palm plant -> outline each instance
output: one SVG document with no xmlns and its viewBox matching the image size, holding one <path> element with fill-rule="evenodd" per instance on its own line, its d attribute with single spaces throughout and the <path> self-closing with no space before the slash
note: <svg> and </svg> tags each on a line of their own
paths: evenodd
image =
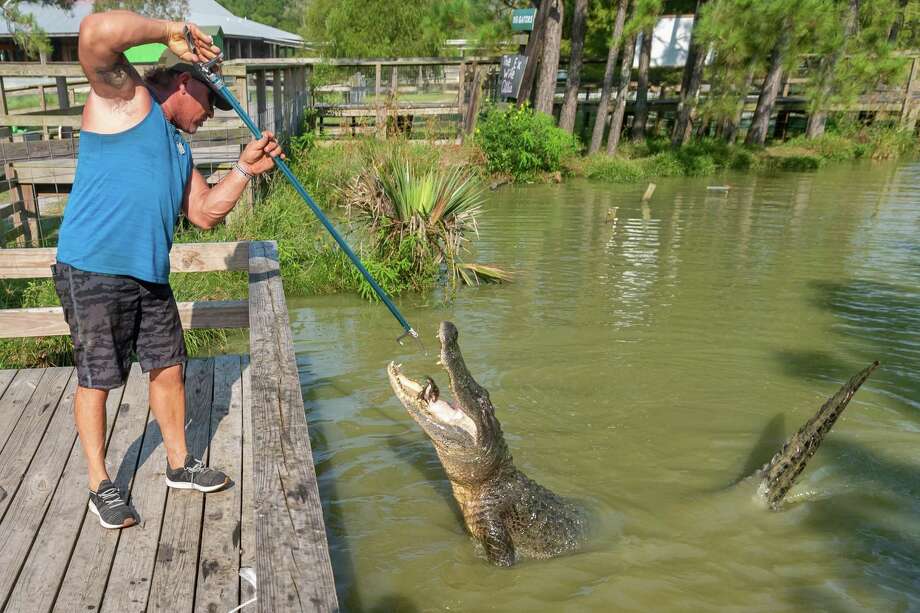
<svg viewBox="0 0 920 613">
<path fill-rule="evenodd" d="M 468 233 L 478 234 L 477 221 L 483 202 L 483 189 L 478 179 L 461 166 L 445 168 L 412 161 L 402 156 L 395 156 L 388 161 L 373 166 L 356 178 L 346 189 L 346 203 L 361 217 L 377 240 L 377 247 L 384 252 L 398 252 L 399 246 L 409 241 L 416 270 L 420 273 L 429 266 L 444 264 L 453 283 L 459 280 L 469 284 L 477 284 L 481 281 L 508 281 L 512 275 L 498 268 L 462 262 L 463 254 L 468 251 Z"/>
</svg>

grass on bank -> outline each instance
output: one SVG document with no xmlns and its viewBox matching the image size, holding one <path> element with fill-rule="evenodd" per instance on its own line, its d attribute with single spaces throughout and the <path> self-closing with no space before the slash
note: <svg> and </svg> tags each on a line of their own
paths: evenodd
<svg viewBox="0 0 920 613">
<path fill-rule="evenodd" d="M 912 133 L 892 127 L 881 126 L 856 130 L 846 133 L 827 133 L 815 139 L 797 137 L 785 142 L 764 148 L 752 148 L 709 138 L 698 140 L 678 150 L 673 150 L 666 139 L 654 139 L 624 147 L 621 155 L 613 156 L 601 154 L 578 158 L 569 158 L 566 162 L 568 174 L 614 183 L 629 183 L 663 177 L 686 177 L 711 175 L 723 170 L 743 170 L 760 171 L 781 170 L 804 171 L 816 170 L 828 163 L 861 159 L 889 159 L 916 152 L 918 145 L 917 138 Z"/>
</svg>

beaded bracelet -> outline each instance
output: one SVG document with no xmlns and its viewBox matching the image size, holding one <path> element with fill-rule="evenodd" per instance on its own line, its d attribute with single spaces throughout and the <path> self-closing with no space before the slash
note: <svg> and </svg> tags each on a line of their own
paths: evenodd
<svg viewBox="0 0 920 613">
<path fill-rule="evenodd" d="M 238 161 L 232 165 L 233 169 L 237 171 L 244 176 L 247 180 L 251 180 L 254 176 L 253 174 L 243 169 Z"/>
</svg>

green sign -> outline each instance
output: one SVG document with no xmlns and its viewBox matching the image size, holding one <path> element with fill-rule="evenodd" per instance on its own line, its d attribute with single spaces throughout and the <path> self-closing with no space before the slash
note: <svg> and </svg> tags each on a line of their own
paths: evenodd
<svg viewBox="0 0 920 613">
<path fill-rule="evenodd" d="M 160 43 L 150 43 L 129 48 L 124 54 L 130 63 L 157 63 L 166 46 Z M 202 26 L 201 30 L 212 37 L 214 44 L 223 50 L 224 48 L 223 32 L 221 27 L 217 26 Z"/>
<path fill-rule="evenodd" d="M 529 9 L 514 9 L 512 12 L 512 31 L 531 31 L 533 30 L 537 9 L 533 8 Z"/>
</svg>

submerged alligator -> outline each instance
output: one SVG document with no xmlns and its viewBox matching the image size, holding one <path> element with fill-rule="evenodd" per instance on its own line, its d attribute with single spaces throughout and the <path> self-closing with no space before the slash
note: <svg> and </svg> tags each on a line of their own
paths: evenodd
<svg viewBox="0 0 920 613">
<path fill-rule="evenodd" d="M 487 391 L 474 380 L 467 369 L 458 344 L 458 331 L 451 322 L 442 322 L 439 327 L 440 363 L 448 373 L 454 403 L 443 399 L 435 382 L 429 377 L 421 384 L 402 374 L 400 366 L 391 362 L 388 368 L 389 381 L 397 397 L 431 440 L 448 478 L 468 530 L 481 543 L 490 562 L 500 566 L 511 566 L 520 558 L 546 559 L 577 550 L 589 537 L 586 512 L 575 502 L 561 497 L 530 479 L 515 467 Z M 877 366 L 875 362 L 850 380 L 817 411 L 814 415 L 753 478 L 760 479 L 756 496 L 770 508 L 778 510 L 784 497 L 856 391 Z"/>
</svg>

